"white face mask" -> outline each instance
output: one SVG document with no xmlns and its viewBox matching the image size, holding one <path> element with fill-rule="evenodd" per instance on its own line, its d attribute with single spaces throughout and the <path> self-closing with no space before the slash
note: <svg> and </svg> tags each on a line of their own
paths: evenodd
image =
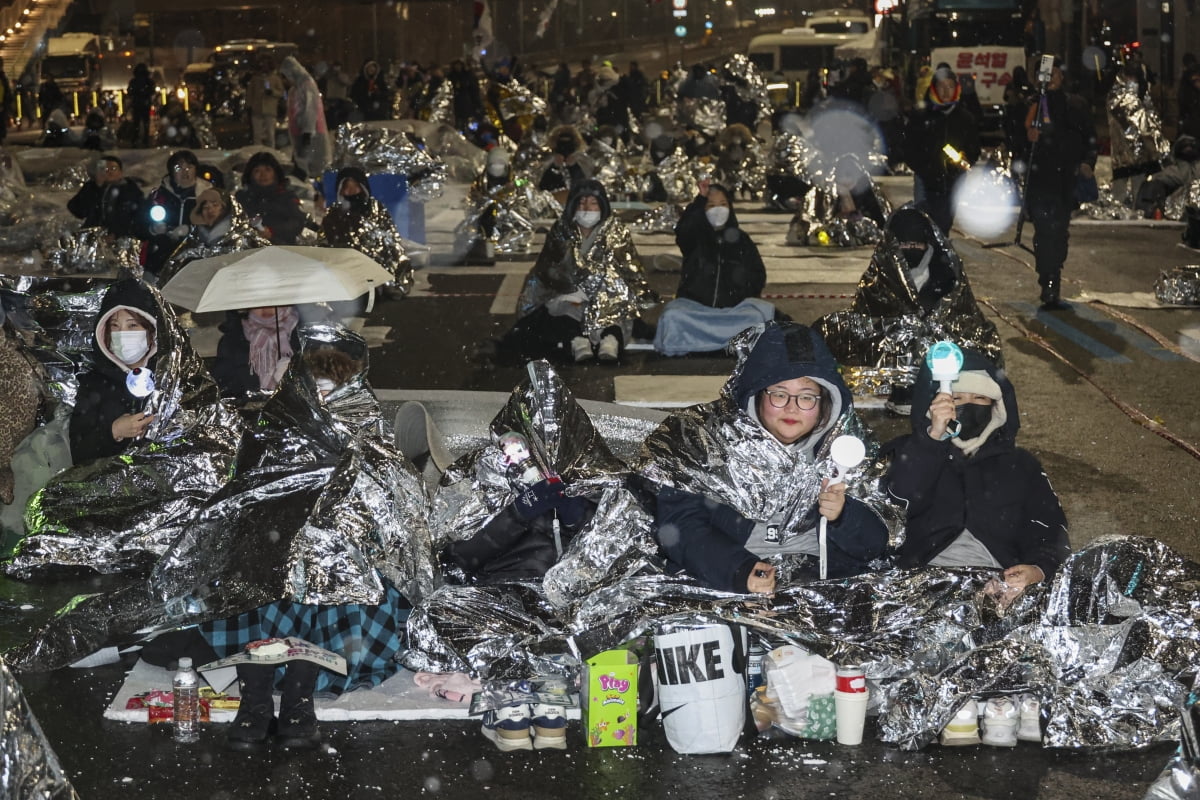
<svg viewBox="0 0 1200 800">
<path fill-rule="evenodd" d="M 494 177 L 502 177 L 506 172 L 507 166 L 503 163 L 490 163 L 487 167 L 488 173 Z"/>
<path fill-rule="evenodd" d="M 720 228 L 726 224 L 730 215 L 730 209 L 725 206 L 716 206 L 706 209 L 705 215 L 710 224 L 715 228 Z"/>
<path fill-rule="evenodd" d="M 586 229 L 590 229 L 596 226 L 601 220 L 601 211 L 588 211 L 580 210 L 575 213 L 574 218 L 575 222 L 581 227 Z"/>
<path fill-rule="evenodd" d="M 114 355 L 126 365 L 134 364 L 140 361 L 149 351 L 149 342 L 146 330 L 136 330 L 134 331 L 113 331 L 110 336 L 110 346 Z"/>
</svg>

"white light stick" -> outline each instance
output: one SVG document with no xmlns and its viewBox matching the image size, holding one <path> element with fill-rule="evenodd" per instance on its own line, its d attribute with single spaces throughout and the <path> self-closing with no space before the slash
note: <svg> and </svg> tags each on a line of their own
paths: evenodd
<svg viewBox="0 0 1200 800">
<path fill-rule="evenodd" d="M 964 362 L 964 357 L 962 351 L 958 345 L 950 341 L 944 340 L 934 344 L 927 352 L 926 361 L 932 374 L 933 379 L 939 383 L 941 393 L 953 395 L 953 382 L 958 379 Z M 958 435 L 961 423 L 956 419 L 952 419 L 947 426 L 948 439 Z"/>
<path fill-rule="evenodd" d="M 836 438 L 831 445 L 830 457 L 838 469 L 830 479 L 829 486 L 844 482 L 847 473 L 865 459 L 866 452 L 863 442 L 854 436 L 844 435 Z M 819 526 L 819 556 L 820 560 L 819 575 L 822 580 L 827 578 L 828 568 L 827 545 L 827 531 L 828 519 L 822 515 Z"/>
</svg>

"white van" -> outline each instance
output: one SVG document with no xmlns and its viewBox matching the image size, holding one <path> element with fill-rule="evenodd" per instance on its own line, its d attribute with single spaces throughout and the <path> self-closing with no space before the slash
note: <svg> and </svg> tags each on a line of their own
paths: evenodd
<svg viewBox="0 0 1200 800">
<path fill-rule="evenodd" d="M 819 33 L 808 27 L 787 29 L 780 33 L 756 36 L 750 42 L 747 55 L 767 80 L 771 90 L 772 99 L 778 106 L 781 92 L 792 98 L 798 98 L 811 70 L 827 70 L 839 59 L 835 55 L 836 48 L 849 42 L 856 41 L 862 37 L 862 33 Z"/>
</svg>

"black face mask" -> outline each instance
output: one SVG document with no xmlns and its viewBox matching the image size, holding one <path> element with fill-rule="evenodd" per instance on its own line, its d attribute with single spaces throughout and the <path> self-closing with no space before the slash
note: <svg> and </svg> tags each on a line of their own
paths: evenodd
<svg viewBox="0 0 1200 800">
<path fill-rule="evenodd" d="M 956 417 L 960 425 L 958 438 L 963 441 L 967 441 L 977 438 L 992 421 L 992 405 L 985 406 L 973 403 L 955 406 Z"/>
<path fill-rule="evenodd" d="M 570 156 L 575 150 L 575 143 L 574 139 L 560 139 L 557 144 L 555 150 L 556 153 L 565 157 Z"/>
</svg>

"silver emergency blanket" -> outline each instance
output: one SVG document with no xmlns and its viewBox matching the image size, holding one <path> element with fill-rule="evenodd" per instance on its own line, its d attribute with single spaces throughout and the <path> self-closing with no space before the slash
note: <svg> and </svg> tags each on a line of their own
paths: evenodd
<svg viewBox="0 0 1200 800">
<path fill-rule="evenodd" d="M 373 259 L 394 276 L 393 286 L 406 295 L 413 285 L 413 267 L 393 218 L 381 202 L 372 197 L 367 199 L 367 209 L 365 213 L 360 213 L 354 209 L 335 204 L 329 208 L 322 222 L 318 237 L 318 246 L 353 248 Z"/>
<path fill-rule="evenodd" d="M 20 340 L 22 352 L 30 362 L 38 365 L 43 388 L 48 395 L 68 406 L 74 406 L 78 383 L 76 374 L 90 363 L 94 322 L 105 288 L 99 288 L 81 294 L 44 292 L 4 294 L 3 301 L 8 323 L 21 332 Z"/>
<path fill-rule="evenodd" d="M 736 404 L 735 392 L 744 364 L 762 330 L 751 329 L 735 337 L 730 344 L 738 359 L 732 375 L 723 387 L 718 400 L 677 411 L 646 439 L 637 472 L 653 487 L 671 487 L 727 505 L 744 518 L 759 521 L 782 519 L 780 534 L 783 542 L 808 530 L 802 526 L 817 502 L 823 478 L 836 473 L 828 452 L 835 437 L 853 434 L 865 444 L 866 460 L 846 474 L 847 495 L 863 502 L 887 527 L 891 546 L 902 543 L 903 510 L 892 503 L 882 483 L 886 473 L 886 464 L 878 460 L 879 442 L 853 409 L 845 410 L 817 451 L 810 456 L 801 449 L 784 446 Z"/>
<path fill-rule="evenodd" d="M 756 197 L 761 195 L 766 187 L 767 152 L 765 147 L 745 125 L 735 124 L 724 128 L 716 138 L 715 178 L 735 194 L 748 193 Z"/>
<path fill-rule="evenodd" d="M 1123 169 L 1151 165 L 1158 162 L 1170 152 L 1170 148 L 1162 132 L 1162 122 L 1149 94 L 1138 95 L 1138 80 L 1118 76 L 1107 98 L 1113 172 Z"/>
<path fill-rule="evenodd" d="M 55 273 L 60 274 L 114 273 L 125 269 L 130 275 L 140 276 L 142 269 L 140 264 L 141 242 L 133 237 L 114 238 L 105 228 L 81 228 L 73 233 L 63 235 L 44 251 L 44 266 Z"/>
<path fill-rule="evenodd" d="M 640 180 L 635 168 L 636 160 L 625 153 L 618 139 L 614 145 L 597 137 L 588 147 L 587 154 L 592 163 L 591 177 L 601 182 L 610 198 L 624 198 L 634 196 L 639 192 Z"/>
<path fill-rule="evenodd" d="M 883 228 L 892 211 L 891 205 L 880 187 L 856 158 L 850 156 L 839 162 L 835 169 L 825 173 L 813 169 L 810 173 L 814 182 L 797 201 L 796 213 L 789 225 L 787 242 L 794 245 L 832 247 L 854 247 L 879 244 L 884 238 Z M 856 207 L 848 214 L 843 207 L 844 197 L 856 202 L 855 194 L 861 196 L 869 193 L 871 206 L 865 211 Z M 838 174 L 848 170 L 846 175 Z"/>
<path fill-rule="evenodd" d="M 527 254 L 535 232 L 527 200 L 533 192 L 522 191 L 522 187 L 510 180 L 489 187 L 487 172 L 477 177 L 468 190 L 465 216 L 455 229 L 455 252 L 466 252 L 479 241 L 484 240 L 492 243 L 495 252 L 507 254 Z"/>
<path fill-rule="evenodd" d="M 726 109 L 725 104 L 722 100 L 713 98 L 683 98 L 677 102 L 677 119 L 681 124 L 690 129 L 698 130 L 710 136 L 717 136 L 726 126 Z"/>
<path fill-rule="evenodd" d="M 1048 747 L 1096 750 L 1136 749 L 1179 736 L 1178 707 L 1187 691 L 1180 678 L 1193 674 L 1200 652 L 1200 568 L 1153 539 L 1105 536 L 1069 558 L 1049 587 L 1035 586 L 1015 596 L 997 590 L 996 573 L 988 570 L 931 568 L 873 573 L 852 578 L 786 586 L 769 597 L 716 592 L 679 577 L 639 576 L 589 594 L 572 619 L 570 633 L 584 658 L 663 624 L 733 622 L 801 646 L 840 664 L 862 664 L 874 694 L 881 698 L 879 722 L 882 740 L 910 750 L 929 745 L 966 699 L 1031 692 L 1041 700 L 1047 722 L 1042 743 Z"/>
<path fill-rule="evenodd" d="M 713 167 L 697 159 L 689 158 L 683 148 L 677 146 L 674 151 L 660 162 L 654 169 L 663 185 L 669 202 L 682 204 L 690 202 L 698 192 L 698 183 L 701 179 L 712 176 Z"/>
<path fill-rule="evenodd" d="M 656 293 L 649 287 L 630 230 L 614 215 L 610 214 L 593 233 L 593 244 L 585 253 L 578 227 L 573 220 L 560 218 L 551 229 L 536 263 L 527 276 L 517 306 L 517 315 L 523 317 L 556 296 L 580 291 L 588 298 L 582 310 L 582 333 L 597 342 L 605 328 L 616 325 L 628 329 L 643 310 L 651 308 L 660 302 Z"/>
<path fill-rule="evenodd" d="M 1146 793 L 1145 800 L 1196 800 L 1200 795 L 1200 723 L 1200 704 L 1196 703 L 1200 695 L 1200 678 L 1196 679 L 1181 711 L 1181 746 Z"/>
<path fill-rule="evenodd" d="M 213 129 L 211 118 L 207 113 L 198 111 L 189 111 L 188 116 L 196 142 L 197 149 L 206 150 L 220 150 L 221 146 Z"/>
<path fill-rule="evenodd" d="M 544 99 L 536 94 L 532 88 L 513 80 L 498 87 L 499 106 L 496 110 L 502 121 L 515 120 L 523 132 L 532 128 L 535 117 L 547 115 L 548 107 Z M 500 126 L 500 130 L 505 130 L 505 126 Z"/>
<path fill-rule="evenodd" d="M 453 127 L 455 123 L 453 83 L 445 78 L 439 85 L 429 103 L 428 110 L 428 121 L 444 124 Z"/>
<path fill-rule="evenodd" d="M 300 346 L 280 386 L 249 427 L 239 449 L 235 477 L 200 510 L 155 564 L 148 580 L 134 582 L 108 593 L 77 597 L 13 655 L 13 663 L 26 670 L 49 670 L 64 666 L 104 646 L 130 643 L 146 632 L 227 617 L 279 600 L 310 604 L 382 603 L 385 580 L 415 601 L 433 590 L 435 579 L 427 528 L 428 500 L 414 468 L 393 447 L 390 426 L 383 421 L 377 399 L 365 381 L 367 344 L 356 334 L 336 326 L 314 325 L 302 329 Z M 364 368 L 321 401 L 302 355 L 317 347 L 335 347 L 361 362 Z"/>
<path fill-rule="evenodd" d="M 180 326 L 172 308 L 151 288 L 159 308 L 158 351 L 154 377 L 156 387 L 147 399 L 146 411 L 155 416 L 143 439 L 129 451 L 72 467 L 56 476 L 31 499 L 25 516 L 29 534 L 20 544 L 15 556 L 5 567 L 9 575 L 24 577 L 62 567 L 88 569 L 105 574 L 144 566 L 146 561 L 163 553 L 209 497 L 227 481 L 241 433 L 238 416 L 221 401 L 219 389 Z"/>
<path fill-rule="evenodd" d="M 1160 271 L 1159 276 L 1154 285 L 1155 296 L 1160 302 L 1174 305 L 1195 306 L 1200 305 L 1200 265 L 1188 265 Z"/>
<path fill-rule="evenodd" d="M 656 208 L 642 212 L 631 226 L 636 231 L 643 234 L 658 233 L 673 234 L 682 214 L 680 206 L 672 202 L 668 202 Z"/>
<path fill-rule="evenodd" d="M 165 285 L 185 266 L 192 261 L 247 250 L 270 246 L 271 242 L 251 225 L 250 219 L 236 198 L 229 196 L 230 207 L 226 216 L 210 229 L 206 226 L 193 225 L 187 236 L 182 240 L 160 272 L 158 285 Z"/>
<path fill-rule="evenodd" d="M 1132 197 L 1125 200 L 1115 197 L 1111 185 L 1104 185 L 1099 187 L 1097 200 L 1081 204 L 1080 210 L 1089 217 L 1095 219 L 1120 220 L 1129 220 L 1142 218 L 1143 214 L 1131 206 Z"/>
<path fill-rule="evenodd" d="M 733 86 L 740 100 L 754 103 L 758 110 L 756 123 L 772 117 L 772 107 L 766 81 L 761 72 L 746 55 L 739 53 L 733 55 L 725 62 L 720 78 L 723 84 Z"/>
<path fill-rule="evenodd" d="M 517 678 L 546 673 L 568 674 L 579 665 L 563 656 L 569 651 L 561 632 L 574 604 L 596 588 L 642 572 L 658 570 L 652 521 L 625 485 L 627 466 L 618 459 L 552 367 L 543 360 L 527 364 L 527 375 L 489 425 L 490 442 L 458 459 L 446 472 L 435 495 L 430 523 L 436 551 L 453 541 L 471 538 L 515 500 L 522 485 L 497 443 L 509 431 L 523 434 L 540 473 L 561 477 L 569 495 L 599 497 L 594 517 L 571 539 L 558 562 L 550 568 L 540 585 L 524 582 L 486 588 L 445 586 L 414 608 L 408 623 L 410 650 L 403 659 L 409 668 L 439 671 L 465 671 L 482 678 Z"/>
<path fill-rule="evenodd" d="M 59 761 L 23 694 L 20 685 L 2 658 L 0 658 L 0 708 L 3 712 L 0 728 L 0 795 L 11 800 L 77 800 L 78 796 L 63 770 Z"/>
<path fill-rule="evenodd" d="M 965 348 L 977 351 L 998 365 L 1003 365 L 1000 336 L 994 324 L 984 316 L 975 299 L 958 254 L 936 226 L 930 225 L 935 256 L 954 276 L 954 284 L 925 312 L 896 237 L 889 232 L 876 248 L 858 286 L 851 309 L 826 315 L 813 324 L 843 368 L 843 379 L 855 394 L 886 394 L 893 385 L 911 386 L 929 347 L 935 342 L 948 339 Z"/>
<path fill-rule="evenodd" d="M 409 199 L 419 203 L 427 203 L 442 196 L 447 178 L 446 164 L 417 145 L 407 132 L 361 123 L 351 123 L 337 127 L 335 137 L 334 164 L 340 167 L 357 166 L 368 174 L 381 173 L 406 175 Z"/>
</svg>

